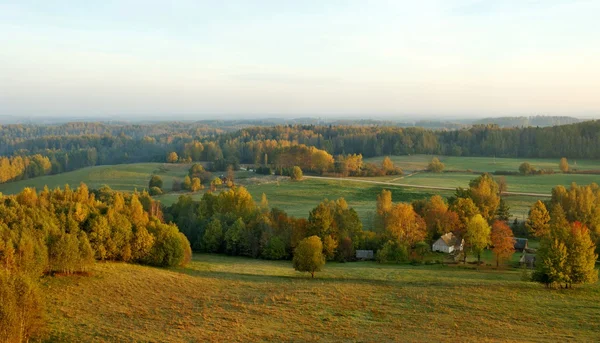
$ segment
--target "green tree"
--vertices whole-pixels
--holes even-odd
[[[294,251],[293,264],[295,270],[302,272],[307,272],[311,273],[311,277],[314,278],[314,273],[321,270],[325,263],[325,257],[323,254],[323,245],[321,239],[317,236],[312,236],[301,240]]]
[[[473,253],[478,257],[478,266],[481,261],[481,254],[490,243],[490,237],[491,231],[490,227],[485,219],[481,215],[477,214],[472,218],[468,221],[466,234],[465,239],[468,243]]]
[[[163,186],[163,181],[161,177],[157,175],[153,175],[150,180],[148,188],[150,189],[154,187],[156,187],[162,190]]]
[[[262,257],[266,259],[273,260],[279,260],[285,258],[287,255],[285,243],[280,237],[274,236],[269,239],[262,253]]]
[[[303,174],[301,168],[297,166],[294,166],[291,171],[290,176],[291,180],[298,181],[302,180],[303,176]]]
[[[554,285],[569,282],[568,275],[566,270],[568,257],[567,248],[563,241],[550,235],[548,235],[543,237],[540,243],[540,247],[537,252],[536,270],[532,276],[533,280],[544,284],[548,287]]]
[[[215,218],[211,220],[207,226],[202,239],[202,245],[205,251],[214,253],[219,251],[223,241],[223,234],[222,225],[220,220]]]

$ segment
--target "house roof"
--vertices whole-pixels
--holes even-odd
[[[515,238],[515,241],[514,248],[517,249],[521,250],[526,248],[528,244],[528,239],[524,238]]]
[[[446,245],[450,247],[451,246],[455,246],[461,243],[459,241],[457,238],[453,233],[449,232],[441,236],[434,244],[437,244],[442,242]]]

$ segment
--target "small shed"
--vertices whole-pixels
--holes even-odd
[[[515,242],[514,247],[515,251],[523,252],[524,250],[528,249],[528,239],[524,238],[515,238]]]
[[[360,260],[371,260],[374,258],[374,254],[373,250],[356,250],[356,258]]]
[[[536,256],[534,255],[527,254],[523,254],[520,259],[519,262],[521,266],[524,266],[530,268],[534,268],[535,266],[536,260]]]
[[[435,251],[447,253],[451,253],[455,251],[462,251],[464,244],[464,240],[462,239],[459,240],[453,233],[450,232],[443,235],[436,241],[434,243],[431,250]]]

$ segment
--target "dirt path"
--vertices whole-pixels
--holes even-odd
[[[410,177],[419,173],[419,171],[416,171],[412,173],[407,175],[396,178],[389,181],[390,182],[395,182],[395,181]]]
[[[374,181],[359,179],[346,178],[330,177],[308,176],[304,176],[304,178],[311,179],[317,179],[339,181],[344,181],[364,183],[393,186],[401,187],[414,188],[424,189],[441,190],[446,190],[453,191],[457,188],[449,187],[431,186],[415,185],[398,183],[378,181]],[[534,193],[520,192],[504,192],[503,195],[517,195],[521,196],[542,197],[551,197],[551,194]]]

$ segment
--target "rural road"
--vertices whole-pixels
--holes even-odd
[[[456,187],[446,187],[432,186],[416,185],[397,183],[391,182],[373,181],[360,179],[346,178],[330,177],[308,176],[304,176],[304,178],[311,179],[320,179],[324,180],[345,181],[354,182],[375,184],[392,186],[403,187],[415,188],[437,190],[447,190],[452,191],[456,190]],[[504,192],[503,195],[516,195],[520,196],[543,197],[551,197],[551,194],[534,193],[520,192]]]

